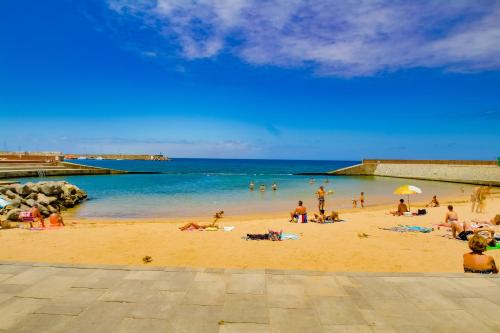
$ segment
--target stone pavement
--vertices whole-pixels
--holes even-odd
[[[500,277],[454,274],[341,273],[332,273],[301,271],[173,268],[156,267],[97,266],[19,263],[0,263],[0,332],[245,332],[494,332],[500,332]]]

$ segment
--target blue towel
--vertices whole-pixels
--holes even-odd
[[[283,233],[281,234],[281,238],[282,242],[284,240],[298,240],[301,238],[297,235],[292,233]]]

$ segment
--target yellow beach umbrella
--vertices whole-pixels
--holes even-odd
[[[411,185],[403,185],[394,190],[394,192],[392,193],[399,195],[407,195],[408,197],[408,209],[410,209],[410,202],[409,195],[416,194],[421,194],[422,192],[423,191],[419,188],[415,186]]]

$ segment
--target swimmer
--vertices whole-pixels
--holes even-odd
[[[252,180],[249,185],[250,192],[251,191],[253,191],[255,186],[254,182]]]
[[[266,188],[264,184],[261,184],[259,187],[259,191],[261,192],[265,192]]]
[[[277,190],[277,185],[274,181],[272,185],[272,190],[275,191]]]

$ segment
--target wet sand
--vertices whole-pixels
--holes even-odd
[[[260,268],[363,272],[462,272],[462,255],[468,251],[467,243],[442,237],[450,233],[445,229],[437,230],[427,234],[417,233],[400,233],[378,229],[403,224],[429,227],[444,220],[447,202],[453,202],[461,221],[474,219],[485,220],[500,212],[500,194],[495,192],[487,202],[485,214],[470,213],[470,205],[465,198],[442,200],[441,207],[428,209],[428,215],[413,217],[394,217],[386,213],[395,207],[379,206],[341,212],[341,218],[348,221],[331,224],[294,224],[288,222],[288,212],[263,216],[227,216],[220,222],[220,226],[236,226],[232,232],[214,231],[202,231],[182,232],[177,229],[187,221],[210,222],[210,217],[171,220],[163,219],[106,220],[102,219],[82,220],[70,215],[66,216],[67,227],[53,230],[33,231],[22,229],[0,230],[0,241],[2,245],[0,260],[59,263],[141,265],[143,256],[150,256],[154,259],[148,266],[179,266],[225,268]],[[247,241],[241,238],[248,233],[265,233],[268,228],[297,233],[302,239],[278,242],[264,241]],[[500,264],[500,250],[487,252]],[[418,203],[412,206],[412,210],[423,206]],[[366,233],[368,237],[359,237],[359,233]]]

